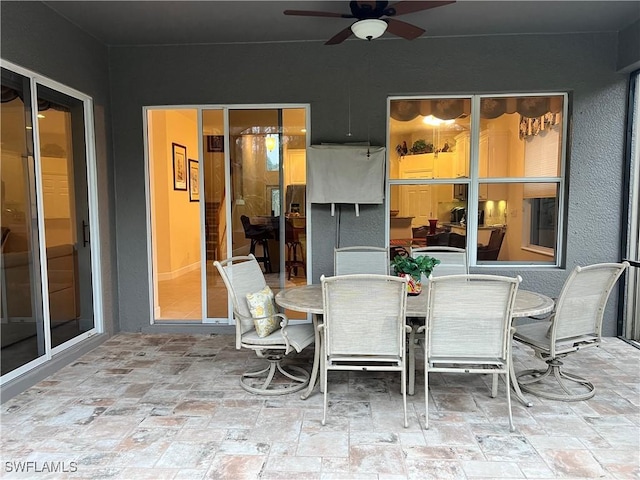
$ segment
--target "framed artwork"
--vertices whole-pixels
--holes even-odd
[[[207,135],[207,152],[224,152],[224,135]]]
[[[200,200],[199,191],[199,164],[197,160],[189,159],[189,200],[192,202],[196,202]]]
[[[187,151],[185,146],[176,143],[172,143],[173,169],[174,190],[187,190]]]

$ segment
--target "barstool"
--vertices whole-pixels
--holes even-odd
[[[302,244],[299,239],[299,230],[301,229],[295,227],[291,219],[287,218],[286,223],[285,237],[287,249],[287,258],[286,263],[287,279],[291,280],[292,273],[297,276],[299,267],[301,267],[306,277],[306,263],[302,257]],[[300,249],[301,259],[298,259],[298,246]]]
[[[268,239],[275,239],[270,229],[259,225],[254,225],[250,223],[250,218],[242,214],[241,219],[246,238],[251,240],[250,247],[250,253],[254,255],[256,259],[259,263],[263,263],[264,267],[266,273],[272,273],[272,267],[270,259],[268,244]],[[263,253],[261,257],[255,256],[255,252],[257,244],[261,245]]]

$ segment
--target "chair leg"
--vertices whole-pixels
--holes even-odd
[[[515,429],[513,422],[511,396],[510,371],[507,367],[505,375],[505,381],[507,397],[507,401],[509,418],[509,426],[512,433]],[[494,380],[497,379],[498,375],[494,375]]]
[[[562,371],[562,361],[557,358],[546,360],[548,366],[546,370],[528,370],[518,373],[516,376],[521,389],[527,392],[547,399],[565,401],[580,401],[592,398],[595,394],[595,388],[593,384],[585,379],[576,375]],[[547,382],[542,382],[549,376],[553,375],[553,377],[564,393],[555,393],[552,389],[553,387]],[[573,390],[565,381],[574,383]],[[574,391],[577,387],[582,393]],[[540,384],[537,386],[531,386],[536,383]]]
[[[429,394],[428,389],[428,371],[426,361],[425,364],[425,429],[429,429],[429,417],[428,398]]]
[[[263,239],[262,238],[261,243],[263,250],[264,263],[265,267],[265,271],[269,273],[272,273],[272,267],[270,259],[269,251],[268,246],[268,241],[267,239]]]
[[[328,404],[327,380],[328,371],[323,367],[321,382],[323,391],[323,411],[322,426],[326,425],[326,421]]]
[[[409,395],[415,395],[415,351],[416,347],[415,340],[415,326],[409,334],[408,345],[409,352],[408,353],[408,373],[409,377],[408,382],[409,385],[408,390]]]
[[[497,374],[493,374],[492,377],[492,386],[491,397],[494,398],[497,396],[499,375]],[[507,389],[509,384],[507,382]]]
[[[404,366],[401,371],[401,390],[403,398],[404,420],[404,427],[408,429],[409,423],[408,425],[407,408],[407,389],[406,378],[407,372]]]
[[[244,373],[240,380],[241,387],[250,393],[262,395],[281,395],[296,392],[308,386],[310,376],[309,372],[297,366],[287,366],[286,369],[281,365],[282,356],[277,354],[265,356],[268,362],[267,367],[257,371]],[[279,388],[273,388],[273,380],[278,372],[291,381],[290,385]],[[256,381],[263,377],[266,377],[260,386],[256,386]]]

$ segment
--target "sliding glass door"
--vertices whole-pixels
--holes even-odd
[[[305,107],[234,108],[222,107],[149,109],[147,114],[149,165],[151,247],[153,270],[154,322],[191,323],[225,323],[229,322],[228,295],[212,261],[252,253],[258,259],[269,285],[275,292],[287,284],[307,284],[306,181],[307,111]]]
[[[3,382],[48,359],[53,354],[85,338],[97,328],[94,310],[93,275],[89,210],[87,124],[90,100],[61,86],[42,84],[27,75],[2,67],[1,152],[2,203],[1,326],[1,358]]]
[[[254,108],[254,109],[228,109],[228,128],[224,131],[224,110],[203,110],[204,154],[204,190],[207,201],[205,208],[205,237],[208,269],[206,281],[207,317],[212,320],[217,318],[226,321],[228,304],[226,291],[220,279],[211,267],[214,259],[240,255],[253,254],[257,259],[271,288],[275,293],[286,285],[307,284],[306,269],[306,108]],[[226,176],[223,161],[226,157],[229,164]]]

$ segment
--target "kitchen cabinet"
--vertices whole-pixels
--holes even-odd
[[[456,143],[456,147],[453,177],[455,178],[462,177],[469,177],[470,148],[470,132],[463,132],[455,137]]]
[[[306,149],[287,149],[285,168],[284,170],[285,176],[285,185],[294,184],[306,184]]]
[[[435,178],[454,178],[457,176],[455,171],[457,170],[457,154],[453,152],[440,152],[434,155],[434,170]]]
[[[492,131],[485,131],[480,133],[479,156],[479,178],[483,179],[507,176],[508,168],[509,144],[509,131]],[[499,200],[507,198],[507,184],[481,184],[479,186],[479,200]]]

